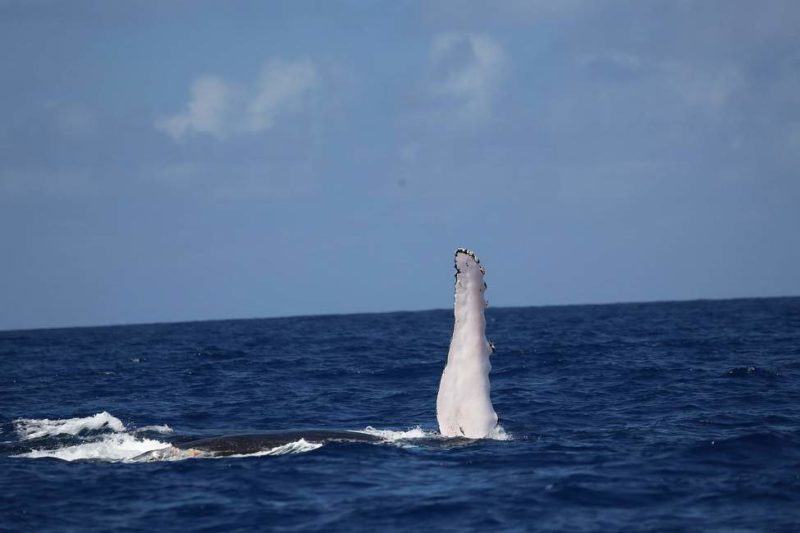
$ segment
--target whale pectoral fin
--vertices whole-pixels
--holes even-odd
[[[497,420],[490,398],[489,371],[491,367],[489,357],[495,346],[485,338],[485,315],[486,301],[484,295],[486,284],[484,280],[485,270],[474,252],[460,247],[455,254],[455,284],[454,325],[447,361],[440,383],[437,399],[437,417],[441,435],[449,437],[485,438],[493,431]]]

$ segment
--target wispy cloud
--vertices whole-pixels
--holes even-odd
[[[613,96],[619,100],[617,110],[633,96],[626,91],[650,96],[658,95],[662,111],[666,103],[671,103],[672,107],[667,113],[673,116],[678,111],[695,115],[699,113],[709,116],[725,114],[739,92],[746,88],[747,80],[739,67],[735,64],[718,62],[711,66],[694,63],[690,58],[679,58],[666,60],[650,58],[646,56],[612,50],[601,54],[591,53],[577,58],[577,62],[595,92]],[[604,86],[609,90],[603,91]]]
[[[195,135],[206,134],[221,140],[240,135],[253,134],[267,130],[273,127],[278,116],[285,113],[300,111],[308,94],[317,84],[317,69],[311,61],[289,62],[275,58],[263,65],[258,77],[250,84],[244,84],[209,75],[200,76],[192,83],[189,101],[182,112],[156,120],[155,127],[178,141]]]
[[[504,51],[500,45],[486,35],[462,33],[447,33],[436,36],[431,47],[430,58],[435,74],[431,86],[432,93],[444,103],[454,107],[459,117],[469,121],[479,121],[491,117],[494,96],[506,70],[507,63]]]

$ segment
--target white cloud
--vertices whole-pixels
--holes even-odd
[[[227,81],[219,77],[206,75],[198,78],[192,83],[190,99],[184,111],[176,114],[158,119],[155,124],[156,128],[179,140],[198,134],[207,134],[219,139],[225,139],[236,135],[253,134],[272,128],[278,115],[301,110],[307,94],[317,83],[316,67],[309,61],[288,62],[275,59],[263,65],[257,79],[250,85]]]
[[[177,140],[194,133],[204,133],[223,138],[230,134],[232,119],[233,96],[234,90],[230,85],[222,79],[211,76],[202,76],[193,82],[191,90],[191,98],[184,112],[160,119],[156,123],[156,128],[165,132]]]
[[[284,110],[288,111],[297,109],[301,106],[304,93],[316,83],[316,72],[314,67],[310,62],[287,63],[279,61],[272,61],[264,66],[256,83],[253,97],[249,104],[247,113],[249,121],[247,127],[251,132],[255,132],[272,127],[276,115]]]
[[[432,45],[430,57],[436,75],[431,87],[433,94],[444,99],[454,105],[460,118],[472,121],[478,121],[491,117],[494,96],[506,70],[506,58],[501,46],[485,35],[456,33],[447,33],[436,37]]]

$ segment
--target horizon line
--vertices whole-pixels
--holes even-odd
[[[282,315],[254,317],[222,318],[208,318],[168,321],[117,323],[87,325],[59,326],[41,326],[25,328],[0,329],[0,334],[22,332],[68,329],[86,329],[145,326],[189,324],[204,322],[216,322],[258,320],[275,320],[297,318],[312,318],[390,314],[444,311],[453,310],[449,307],[445,308],[413,309],[378,311],[364,311],[333,313]],[[771,299],[787,299],[800,298],[800,295],[783,295],[781,296],[745,296],[714,298],[664,299],[603,302],[521,305],[510,305],[488,306],[487,309],[555,308],[562,307],[578,307],[680,303],[711,301],[725,301]]]

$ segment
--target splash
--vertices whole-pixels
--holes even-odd
[[[270,456],[276,456],[309,452],[318,449],[324,445],[320,443],[307,442],[304,438],[297,441],[291,442],[280,446],[248,454],[237,454],[225,456],[220,456],[209,452],[205,452],[191,448],[187,449],[178,448],[170,445],[164,448],[160,448],[145,452],[140,455],[130,458],[130,462],[174,461],[188,459],[222,459]]]
[[[487,436],[486,438],[492,440],[504,441],[513,440],[513,436],[505,431],[503,427],[498,424],[492,430]]]
[[[77,435],[93,431],[108,430],[115,432],[122,432],[126,431],[124,424],[117,418],[104,411],[91,416],[65,419],[18,419],[14,421],[15,430],[21,440],[30,440],[48,436],[67,435]]]
[[[174,432],[172,428],[165,424],[163,425],[151,425],[136,429],[136,433],[150,432],[164,434],[169,434]]]
[[[373,435],[381,438],[384,442],[391,443],[402,443],[407,441],[424,440],[446,440],[452,438],[435,431],[423,429],[419,426],[406,430],[377,429],[371,426],[368,426],[360,432]],[[502,426],[498,424],[484,437],[485,439],[502,441],[513,440],[513,436],[507,433]],[[455,438],[464,438],[459,435]]]
[[[170,443],[141,435],[147,433],[170,434],[174,430],[166,424],[144,426],[136,429],[129,429],[116,417],[105,411],[91,416],[62,419],[43,419],[23,418],[13,421],[20,442],[30,443],[28,450],[13,457],[36,459],[51,458],[70,462],[84,460],[115,462],[134,462],[173,461],[194,458],[217,458],[212,454],[197,450],[176,448]],[[308,452],[319,448],[324,444],[299,440],[249,454],[236,455],[232,457],[272,456]]]
[[[147,426],[130,431],[120,419],[104,411],[91,416],[60,419],[44,419],[22,418],[14,421],[14,427],[21,442],[30,442],[45,438],[57,440],[54,448],[35,447],[14,457],[35,458],[52,458],[68,461],[82,460],[127,461],[150,451],[171,447],[169,443],[138,436],[142,432],[161,433],[169,433],[173,430],[167,425]],[[75,437],[81,442],[75,443],[75,438],[68,439],[64,445],[64,437]]]
[[[393,442],[405,440],[421,439],[434,438],[439,436],[437,433],[424,430],[419,426],[406,430],[377,429],[371,426],[367,426],[364,430],[359,430],[363,433],[373,435],[382,439],[387,442]]]
[[[200,453],[194,450],[186,450],[174,447],[170,444],[165,447],[159,448],[144,452],[141,454],[130,458],[126,461],[140,463],[163,461],[174,461],[183,460],[191,458],[203,458],[212,457],[208,454]]]
[[[248,457],[269,456],[273,456],[290,454],[303,453],[315,450],[323,446],[323,443],[308,442],[302,438],[297,441],[292,442],[270,449],[250,454],[234,455],[228,457]]]
[[[119,433],[104,436],[98,440],[52,449],[35,449],[29,452],[17,455],[16,457],[35,458],[54,458],[66,461],[85,460],[100,460],[113,462],[131,460],[147,452],[171,446],[167,443],[151,439],[139,438],[127,433]]]

